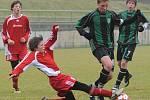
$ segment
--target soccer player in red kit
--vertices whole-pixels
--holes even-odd
[[[117,91],[115,94],[114,93],[113,95],[111,90],[107,90],[100,88],[91,87],[85,84],[78,81],[69,75],[64,75],[64,74],[60,72],[60,68],[57,65],[54,60],[53,54],[54,46],[56,42],[57,38],[57,34],[59,26],[57,25],[53,25],[52,27],[52,31],[50,32],[51,36],[47,41],[43,42],[43,40],[42,36],[40,37],[33,37],[29,42],[29,49],[31,50],[24,58],[15,68],[11,73],[10,76],[11,74],[10,78],[12,78],[18,76],[28,68],[31,66],[35,66],[37,68],[42,72],[48,76],[49,80],[49,84],[58,92],[58,96],[63,97],[65,98],[56,99],[59,100],[75,100],[75,98],[71,90],[78,90],[83,91],[91,95],[98,96],[98,95],[102,95],[108,97],[113,97],[112,100],[115,100],[115,96],[116,98],[122,91],[122,89]],[[41,100],[45,100],[47,99],[43,99]]]
[[[12,14],[6,18],[3,24],[2,31],[2,38],[4,43],[5,49],[6,60],[11,62],[12,70],[24,57],[26,55],[28,51],[27,47],[27,43],[30,33],[29,21],[27,17],[27,16],[22,15],[21,12],[22,5],[20,1],[13,1],[11,5],[11,8]],[[16,90],[13,92],[17,93],[20,93],[18,85],[18,77],[15,77],[12,79],[13,83],[13,88]]]

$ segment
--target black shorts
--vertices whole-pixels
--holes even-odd
[[[111,58],[109,59],[114,59],[114,48],[112,48],[102,47],[104,46],[100,47],[96,49],[93,51],[93,55],[100,61],[103,56],[109,56]]]
[[[133,56],[134,50],[135,52],[136,44],[130,44],[128,45],[118,45],[117,54],[117,61],[122,61],[120,60],[124,59],[128,61],[131,61]]]
[[[109,48],[109,55],[112,61],[114,58],[114,48]]]

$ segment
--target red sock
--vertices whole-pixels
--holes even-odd
[[[58,98],[56,99],[47,99],[50,100],[66,100],[66,98]]]
[[[90,95],[95,96],[99,96],[99,95],[107,97],[111,97],[112,95],[112,91],[110,90],[108,90],[100,88],[91,88],[90,93]]]

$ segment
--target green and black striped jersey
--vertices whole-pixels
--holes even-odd
[[[136,21],[134,21],[130,24],[122,26],[119,27],[119,32],[118,43],[121,44],[132,44],[139,43],[138,36],[138,27],[140,23],[144,23],[148,22],[146,18],[145,18],[143,14],[140,15],[142,16],[136,17],[138,18],[134,20]],[[119,17],[124,20],[128,19],[134,16],[136,12],[135,11],[131,12],[128,12],[127,10],[122,12],[119,14]]]
[[[90,41],[91,45],[90,45],[93,49],[97,47],[104,46],[108,48],[113,48],[113,44],[114,42],[113,38],[114,34],[113,33],[115,24],[118,24],[115,22],[115,18],[116,20],[118,16],[114,12],[110,11],[107,10],[105,13],[101,14],[97,8],[96,10],[90,13],[83,17],[77,22],[76,26],[77,30],[79,28],[85,29],[84,28],[88,27],[89,31],[88,33],[91,38]],[[84,35],[85,31],[79,31],[80,35]]]

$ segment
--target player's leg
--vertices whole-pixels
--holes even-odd
[[[100,77],[96,80],[98,81],[95,81],[95,85],[98,86],[99,85],[103,87],[107,82],[107,80],[111,71],[112,71],[112,63],[108,53],[107,48],[106,50],[103,46],[102,48],[100,48],[97,50],[96,50],[94,54],[99,61],[100,62],[102,63],[103,67],[103,68],[100,73]]]
[[[128,61],[132,61],[133,54],[135,50],[136,46],[136,44],[133,44],[128,46],[128,50],[127,51],[129,52],[126,52],[126,57],[125,55],[123,59],[124,59]],[[124,81],[125,83],[125,87],[127,87],[129,85],[129,81],[132,77],[132,73],[131,75],[128,70],[127,68],[125,77]],[[128,63],[127,62],[127,64],[128,64]]]
[[[13,77],[12,80],[13,84],[13,88],[16,90],[13,92],[17,93],[18,92],[19,94],[20,90],[19,92],[18,81],[18,77]],[[12,71],[18,64],[19,62],[19,60],[15,60],[17,61],[10,61],[12,67]]]
[[[19,61],[18,55],[16,54],[12,54],[10,59],[9,59],[12,69],[12,70],[18,65]],[[18,83],[18,77],[13,77],[12,80],[14,90],[15,89],[14,93],[20,93]]]
[[[98,79],[97,79],[93,85],[93,86],[102,88],[108,81],[109,80],[107,80],[110,74],[110,72],[112,68],[112,63],[110,57],[107,55],[109,55],[108,51],[109,50],[104,47],[100,47],[102,48],[97,48],[93,53],[93,55],[97,58],[100,63],[102,63],[103,67],[100,73],[100,75]],[[90,97],[91,99],[92,100],[93,98],[94,97]],[[104,100],[102,96],[101,100]]]
[[[76,81],[74,85],[71,89],[72,90],[78,90],[83,91],[93,96],[101,96],[99,95],[106,97],[112,97],[113,95],[113,99],[114,98],[122,93],[123,90],[122,89],[117,91],[116,94],[112,94],[112,91],[111,90],[107,90],[102,88],[91,87],[83,83]]]
[[[114,70],[115,65],[114,67],[114,48],[109,48],[109,55],[111,59],[113,67],[112,68],[112,72],[111,70],[107,79],[107,82],[112,79]],[[104,97],[102,96],[98,96],[98,98],[96,99],[100,100],[104,100]]]
[[[127,68],[128,62],[129,61],[133,60],[132,59],[133,53],[135,49],[136,45],[129,45],[125,47],[124,46],[123,54],[122,52],[122,57],[120,69],[117,79],[115,85],[113,89],[115,90],[115,88],[119,88],[120,85],[122,80],[123,80],[124,76],[125,78],[125,85],[126,87],[129,83],[129,79],[133,76],[128,72]]]
[[[121,67],[116,81],[115,85],[113,89],[116,90],[114,89],[119,89],[121,83],[126,74],[127,70],[127,65],[128,61],[124,60],[122,60],[121,63]]]
[[[122,80],[123,80],[124,76],[125,76],[125,72],[123,71],[127,71],[121,68],[122,59],[124,52],[124,48],[126,47],[122,47],[124,46],[118,44],[117,53],[117,57],[118,65],[120,69],[119,73],[118,74],[116,82],[112,89],[113,91],[118,90]]]

